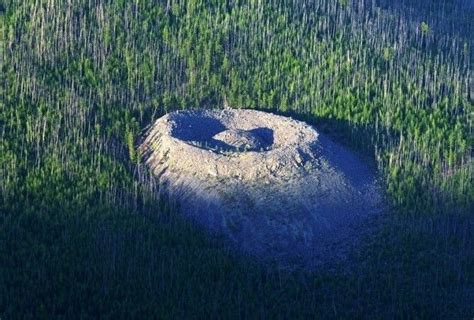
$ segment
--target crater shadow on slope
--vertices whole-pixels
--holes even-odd
[[[176,125],[172,130],[171,135],[176,138],[196,147],[220,153],[232,153],[254,151],[254,152],[267,151],[271,149],[274,143],[274,131],[266,127],[262,127],[249,130],[228,130],[226,126],[220,121],[211,117],[193,116],[188,115],[185,117],[176,117]]]
[[[171,135],[173,137],[186,142],[204,142],[208,140],[212,139],[212,137],[221,132],[226,130],[226,126],[220,121],[214,118],[210,117],[205,117],[198,115],[191,115],[187,114],[186,116],[180,116],[173,119],[177,125],[172,128]]]

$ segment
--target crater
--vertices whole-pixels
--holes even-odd
[[[259,129],[250,130],[228,129],[217,134],[212,138],[216,147],[225,152],[233,152],[262,151],[269,150],[273,142],[273,130],[266,128],[257,128]],[[266,139],[258,132],[265,132],[267,133],[267,139]],[[272,138],[268,138],[269,135]]]
[[[224,109],[220,110],[190,110],[173,112],[157,120],[149,131],[140,148],[142,158],[171,198],[179,204],[182,214],[213,233],[222,234],[238,249],[262,259],[291,264],[317,265],[335,257],[343,256],[346,248],[357,243],[359,230],[364,222],[383,208],[381,193],[376,182],[376,175],[371,169],[349,150],[318,133],[315,128],[303,122],[289,118],[259,111],[249,110]]]

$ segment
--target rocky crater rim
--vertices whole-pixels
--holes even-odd
[[[290,176],[298,172],[310,169],[312,160],[316,158],[315,146],[318,140],[318,134],[314,128],[304,123],[290,118],[259,111],[242,109],[206,110],[193,110],[179,111],[168,114],[157,120],[150,130],[143,144],[140,148],[148,164],[153,168],[160,168],[202,177],[237,177],[241,179],[255,179],[281,175]]]
[[[383,209],[383,198],[371,169],[347,149],[333,142],[323,134],[319,135],[313,127],[290,118],[253,110],[201,110],[172,112],[157,120],[148,132],[140,149],[143,159],[169,195],[180,203],[180,209],[191,220],[211,231],[225,235],[238,249],[266,259],[281,261],[286,265],[299,264],[312,267],[333,257],[339,258],[345,255],[347,246],[355,246],[359,240],[360,230],[371,231],[368,217],[377,214]]]

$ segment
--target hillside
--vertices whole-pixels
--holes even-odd
[[[27,316],[161,315],[165,317],[218,316],[247,318],[257,314],[263,317],[357,317],[368,316],[473,317],[474,281],[473,227],[474,195],[472,158],[474,97],[472,76],[474,11],[470,1],[381,1],[319,0],[221,1],[81,0],[0,0],[0,262],[0,319]],[[266,110],[304,120],[361,155],[377,169],[386,191],[391,223],[354,256],[354,271],[279,274],[233,253],[218,240],[183,220],[176,205],[160,195],[160,187],[142,164],[137,148],[145,128],[170,111],[195,108],[218,108],[225,106]]]

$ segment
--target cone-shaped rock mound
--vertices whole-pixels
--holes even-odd
[[[148,163],[155,169],[162,169],[162,164],[173,170],[185,172],[193,176],[213,176],[242,179],[246,180],[267,178],[271,176],[291,175],[302,167],[314,155],[311,151],[312,144],[316,143],[318,134],[313,128],[303,123],[288,118],[267,113],[249,110],[200,110],[198,111],[182,111],[169,114],[157,121],[145,142],[144,147],[148,153]]]
[[[309,125],[289,118],[259,111],[226,109],[222,110],[194,110],[173,112],[157,120],[148,132],[140,148],[142,157],[171,198],[179,203],[182,213],[210,231],[225,235],[236,248],[261,258],[275,260],[288,264],[303,264],[311,266],[333,259],[335,255],[343,255],[344,249],[354,244],[358,234],[355,230],[381,209],[381,197],[375,181],[375,173],[356,156],[344,148],[332,142]]]

